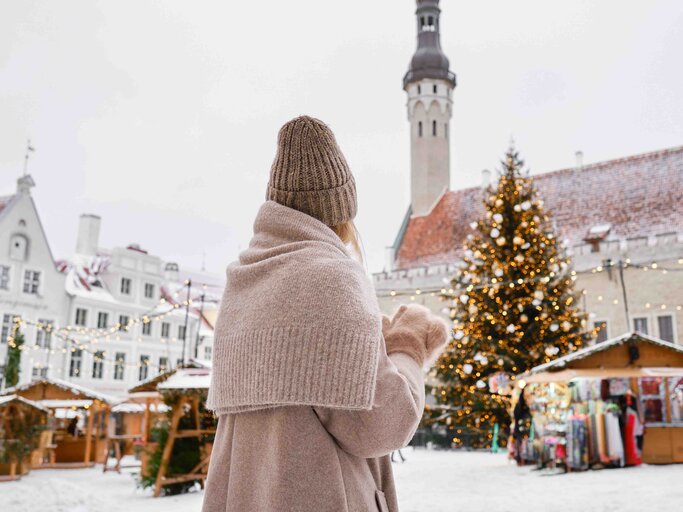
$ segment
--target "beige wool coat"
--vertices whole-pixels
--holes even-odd
[[[228,282],[217,321],[212,382],[207,405],[220,416],[206,484],[203,512],[396,512],[398,507],[389,453],[407,445],[416,430],[424,408],[423,364],[446,340],[446,327],[421,307],[401,308],[392,320],[381,315],[369,280],[333,231],[318,220],[269,200],[258,213],[250,246],[228,270]]]
[[[424,405],[424,386],[421,368],[413,358],[401,352],[380,358],[374,407],[369,411],[353,411],[307,406],[289,406],[243,413],[227,414],[220,417],[206,485],[203,512],[376,512],[396,512],[398,507],[389,454],[394,450],[406,446],[417,428]]]

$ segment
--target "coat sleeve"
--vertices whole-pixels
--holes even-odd
[[[378,367],[376,388],[372,410],[349,410],[314,407],[316,413],[325,429],[332,435],[343,450],[353,455],[364,458],[373,458],[388,454],[392,451],[406,446],[414,434],[422,417],[425,401],[424,384],[422,370],[416,360],[404,353],[394,353],[387,357],[384,339],[382,337]]]

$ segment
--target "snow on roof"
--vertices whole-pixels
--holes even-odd
[[[583,359],[593,354],[604,351],[613,347],[625,344],[631,341],[640,341],[656,345],[672,351],[678,352],[683,354],[683,347],[674,344],[660,339],[637,332],[623,334],[618,337],[586,347],[546,363],[537,366],[531,369],[528,373],[533,374],[551,370],[558,370],[562,369],[570,362],[577,360]]]
[[[184,368],[176,371],[176,373],[171,376],[158,386],[159,391],[185,389],[208,389],[210,384],[211,375],[209,369],[197,368]]]
[[[534,184],[557,228],[558,239],[568,239],[571,245],[584,243],[584,237],[591,226],[610,224],[610,235],[616,239],[629,239],[664,233],[683,232],[683,201],[679,200],[683,192],[683,146],[556,171],[533,175]],[[397,270],[436,264],[452,263],[461,259],[467,235],[472,232],[470,224],[484,215],[483,194],[480,186],[445,192],[429,214],[410,218],[395,247],[396,255],[395,266]]]
[[[88,408],[93,404],[93,400],[76,399],[72,400],[47,399],[38,401],[39,404],[44,407],[50,409],[61,409],[84,408]]]
[[[37,379],[24,384],[7,389],[2,393],[3,395],[10,394],[14,394],[18,391],[23,391],[40,384],[50,384],[69,391],[77,395],[84,395],[96,400],[98,400],[112,404],[121,401],[115,397],[81,386],[77,384],[52,377],[45,377],[43,378]]]
[[[605,224],[600,224],[592,226],[589,230],[589,233],[597,235],[602,234],[608,232],[611,228],[611,223],[603,223]]]
[[[212,369],[212,361],[207,359],[206,359],[195,358],[191,359],[190,364],[196,365],[198,367],[208,369]]]
[[[144,413],[145,409],[145,405],[140,403],[125,402],[115,405],[112,409],[111,413],[131,413],[135,414],[140,413]],[[153,413],[164,413],[168,411],[169,407],[165,404],[162,403],[158,404],[151,403],[150,406],[150,411]]]
[[[0,396],[0,407],[11,402],[16,401],[20,402],[45,412],[48,412],[47,409],[37,402],[26,399],[16,394],[11,394],[13,395]]]
[[[193,358],[183,366],[168,370],[166,372],[147,378],[128,390],[129,395],[135,395],[139,393],[150,392],[158,388],[159,384],[172,376],[181,368],[192,369],[200,368],[201,369],[211,369],[211,361],[204,359],[197,359]]]

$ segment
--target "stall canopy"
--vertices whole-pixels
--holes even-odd
[[[116,398],[73,383],[54,378],[41,378],[19,386],[5,390],[4,394],[8,395],[13,394],[35,402],[40,406],[50,411],[53,425],[41,435],[40,448],[44,453],[36,467],[44,468],[51,467],[86,467],[103,460],[107,456],[105,452],[108,420],[111,405],[117,402]],[[68,419],[76,421],[76,425],[70,429],[63,420]],[[77,425],[77,415],[84,419],[83,429]]]
[[[683,376],[683,347],[635,331],[576,351],[544,364],[535,367],[524,374],[518,376],[518,380],[528,383],[557,382],[567,381],[577,378],[655,377]]]

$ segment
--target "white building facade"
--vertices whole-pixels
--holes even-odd
[[[85,214],[80,217],[75,254],[69,260],[54,261],[30,193],[33,182],[27,175],[19,180],[17,193],[0,199],[0,315],[3,341],[0,345],[0,369],[5,366],[8,337],[12,335],[14,317],[21,317],[21,329],[26,341],[22,349],[20,383],[46,376],[64,379],[104,393],[123,396],[127,390],[141,381],[195,358],[210,358],[213,345],[213,324],[223,285],[222,278],[206,272],[181,272],[176,262],[165,262],[136,245],[106,249],[99,246],[101,220],[97,215]]]
[[[49,365],[53,364],[56,356],[48,347],[52,347],[52,333],[47,329],[37,329],[35,324],[54,325],[60,324],[66,316],[68,308],[68,299],[64,288],[65,278],[57,269],[31,193],[34,182],[30,175],[25,175],[18,179],[16,193],[0,198],[0,374],[4,386],[4,373],[8,352],[8,338],[13,334],[14,320],[17,316],[32,323],[20,329],[26,341],[21,360],[20,379],[25,380],[34,376],[46,375]]]

